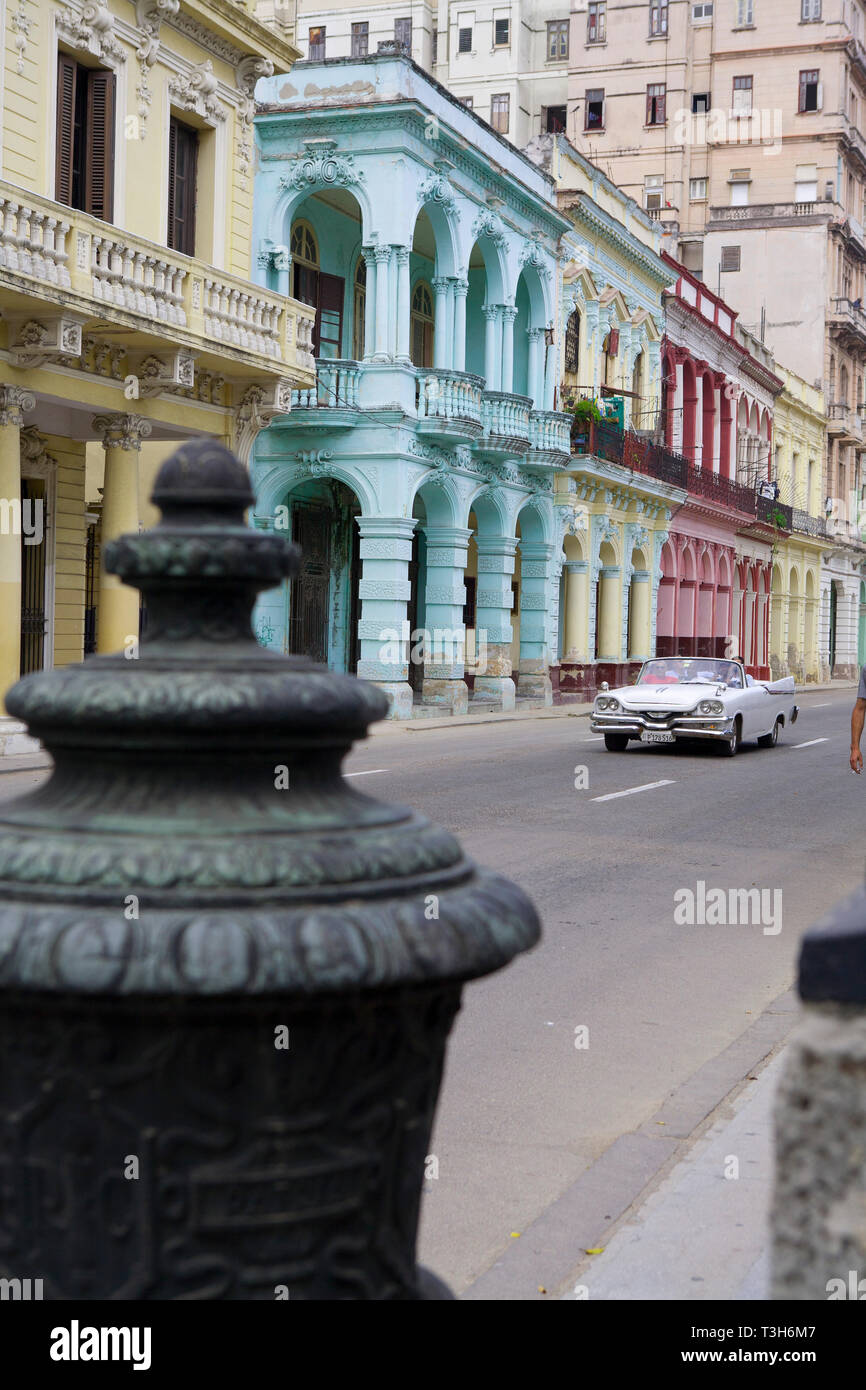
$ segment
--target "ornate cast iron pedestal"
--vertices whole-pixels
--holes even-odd
[[[42,1279],[49,1299],[401,1299],[448,1295],[415,1265],[415,1241],[421,1186],[446,1044],[464,981],[494,970],[538,940],[537,916],[522,891],[466,861],[455,838],[406,809],[374,801],[341,778],[341,759],[386,707],[380,691],[359,681],[258,647],[249,624],[254,597],[296,570],[298,554],[282,537],[246,528],[242,512],[253,501],[245,469],[219,445],[186,444],[162,467],[153,493],[164,519],[149,533],[125,536],[108,548],[108,567],[145,594],[149,623],[141,649],[27,677],[7,697],[8,706],[52,752],[56,770],[35,792],[0,808],[0,1277]]]

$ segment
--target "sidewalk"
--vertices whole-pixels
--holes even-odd
[[[769,1298],[769,1217],[773,1177],[772,1109],[784,1058],[783,1047],[731,1102],[720,1107],[719,1117],[646,1201],[621,1224],[598,1257],[591,1257],[576,1275],[575,1283],[587,1289],[584,1295],[571,1290],[562,1297],[576,1301],[580,1297],[598,1300],[745,1301]]]
[[[635,1131],[622,1135],[463,1292],[462,1301],[639,1300],[742,1300],[768,1297],[767,1225],[773,1170],[771,1145],[773,1100],[786,1040],[799,1015],[799,1003],[792,989],[776,998],[741,1036],[692,1075]]]

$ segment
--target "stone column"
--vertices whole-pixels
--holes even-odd
[[[521,697],[541,697],[546,705],[552,704],[552,687],[549,675],[549,653],[546,637],[546,628],[550,567],[554,548],[550,543],[521,540],[520,643],[520,661],[518,677],[518,689]]]
[[[373,359],[375,348],[377,266],[374,246],[370,245],[362,248],[366,266],[365,315],[364,354],[364,361]]]
[[[652,592],[651,575],[648,570],[633,570],[631,578],[631,625],[633,636],[626,634],[628,647],[626,655],[629,660],[647,660],[652,654],[651,623],[651,596]]]
[[[511,645],[513,636],[511,622],[513,599],[512,587],[517,543],[516,537],[508,537],[476,535],[477,560],[476,623],[476,657],[480,658],[473,689],[473,700],[493,701],[498,709],[509,710],[515,707],[515,685],[512,675]]]
[[[544,383],[544,360],[543,356],[544,338],[544,330],[537,328],[528,329],[528,395],[532,398],[534,409],[543,409]]]
[[[99,580],[97,649],[101,653],[115,652],[123,649],[131,639],[137,640],[139,631],[139,596],[136,590],[123,584],[116,575],[107,573],[104,567],[105,550],[108,542],[125,533],[137,533],[139,529],[139,453],[142,439],[150,435],[152,426],[148,420],[129,414],[113,414],[94,417],[92,427],[102,439],[105,457],[101,527],[101,554],[103,558]]]
[[[467,528],[429,526],[425,527],[426,540],[425,649],[422,700],[424,704],[441,705],[455,714],[465,713],[468,708],[468,688],[465,681],[465,632],[463,617],[466,594],[464,579],[469,541],[472,531]]]
[[[617,565],[600,567],[598,582],[601,586],[598,607],[600,622],[598,638],[598,662],[620,662],[622,655],[621,587],[622,583],[621,567]]]
[[[502,356],[501,385],[500,389],[504,392],[513,392],[513,360],[514,338],[514,324],[517,314],[516,306],[504,305],[501,310],[502,328]]]
[[[564,659],[570,661],[585,660],[587,655],[588,627],[588,561],[567,561],[566,566],[566,600],[564,640],[565,652]]]
[[[374,361],[389,361],[389,313],[390,291],[390,268],[391,248],[387,246],[377,246],[373,248],[376,264],[375,286],[376,290],[375,331],[375,344]]]
[[[493,390],[498,389],[494,383],[497,376],[496,347],[496,323],[498,315],[498,306],[492,305],[485,305],[482,310],[485,320],[485,368],[486,390]]]
[[[396,340],[396,357],[399,362],[410,363],[410,250],[408,246],[396,246],[397,271]]]
[[[735,475],[735,466],[732,451],[732,410],[731,399],[727,392],[727,383],[725,380],[720,390],[719,404],[720,408],[719,451],[719,474],[723,477],[732,479]]]
[[[457,279],[454,283],[454,366],[456,370],[463,372],[466,368],[466,303],[468,291],[468,281]]]
[[[17,386],[0,384],[0,505],[8,522],[0,527],[0,702],[8,689],[20,678],[21,596],[22,570],[20,432],[25,413],[35,407],[35,395]]]
[[[552,346],[548,347],[546,333],[543,329],[544,335],[542,342],[542,348],[544,371],[543,397],[540,408],[547,410],[553,409],[556,386],[557,353]]]
[[[439,368],[445,367],[449,348],[447,337],[447,314],[449,279],[440,276],[433,279],[432,286],[435,296],[434,321],[434,367]]]
[[[412,713],[412,690],[408,682],[409,641],[407,607],[411,594],[409,567],[412,555],[412,538],[416,522],[412,518],[358,517],[362,571],[359,589],[362,611],[358,626],[360,653],[357,675],[377,683],[390,698],[389,718],[410,718]]]

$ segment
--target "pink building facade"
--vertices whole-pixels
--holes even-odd
[[[773,540],[790,526],[789,511],[774,499],[772,431],[774,399],[784,387],[766,347],[736,323],[736,313],[677,262],[665,255],[675,282],[665,297],[666,329],[662,347],[662,424],[666,446],[688,461],[688,498],[672,517],[663,549],[656,624],[657,654],[739,655],[756,678],[769,676],[770,585]]]

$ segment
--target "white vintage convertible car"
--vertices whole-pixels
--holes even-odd
[[[741,662],[725,659],[694,657],[655,658],[644,663],[635,684],[611,690],[604,683],[595,700],[591,718],[591,730],[603,734],[608,751],[625,751],[630,739],[647,743],[670,744],[685,739],[715,741],[726,755],[733,756],[744,739],[755,739],[761,746],[774,747],[783,728],[796,721],[799,711],[793,700],[795,686],[792,676],[772,682],[758,681],[747,675]]]

